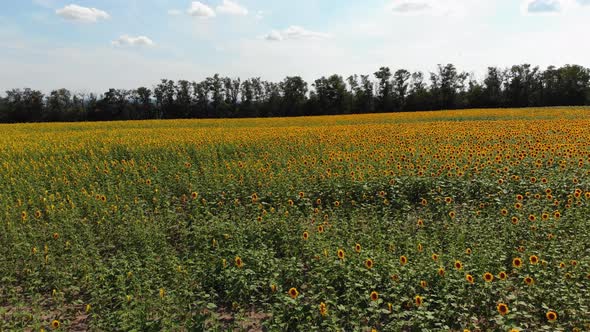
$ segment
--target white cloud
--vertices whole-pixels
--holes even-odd
[[[432,9],[431,4],[427,1],[417,1],[405,0],[403,1],[398,1],[394,2],[391,6],[391,10],[398,13],[402,13],[419,12],[427,10]]]
[[[112,45],[117,46],[123,47],[126,46],[135,46],[139,47],[144,46],[154,46],[154,42],[149,38],[145,36],[137,36],[135,37],[127,35],[122,35],[117,39],[113,41],[112,40]]]
[[[75,4],[71,4],[63,8],[56,10],[56,14],[60,16],[65,19],[70,20],[81,22],[92,23],[96,22],[101,19],[109,19],[110,15],[106,12],[95,8],[91,8],[79,6]]]
[[[291,26],[286,29],[281,31],[275,30],[264,36],[264,39],[271,41],[291,40],[314,39],[324,39],[332,37],[330,34],[318,32],[311,31],[299,26]]]
[[[175,9],[171,9],[167,11],[168,15],[174,16],[181,15],[182,13],[182,11]]]
[[[261,20],[264,19],[265,15],[265,12],[261,10],[260,10],[256,13],[255,17],[257,20]]]
[[[562,2],[559,0],[529,0],[526,5],[526,11],[531,14],[550,13],[554,13],[562,11]]]
[[[187,11],[188,14],[192,16],[207,18],[210,17],[215,17],[216,15],[213,9],[210,7],[198,1],[192,1],[191,5]]]
[[[248,15],[248,10],[244,7],[235,2],[228,0],[223,0],[223,1],[222,5],[217,6],[216,8],[219,13],[231,15],[245,16]]]

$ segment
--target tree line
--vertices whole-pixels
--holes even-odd
[[[422,72],[411,72],[404,69],[393,71],[388,67],[382,67],[372,75],[352,75],[346,78],[337,74],[317,79],[310,85],[298,76],[290,76],[279,82],[271,82],[256,78],[242,80],[215,75],[200,82],[182,80],[176,81],[164,79],[152,88],[142,87],[130,90],[120,89],[110,89],[102,95],[74,93],[66,89],[53,90],[47,95],[29,88],[8,90],[0,100],[0,122],[10,123],[19,122],[86,121],[193,118],[263,117],[348,114],[383,112],[405,112],[448,109],[512,107],[565,106],[590,105],[590,69],[578,65],[550,66],[544,70],[529,64],[516,65],[509,68],[488,67],[485,78],[480,82],[471,74],[459,71],[453,64],[441,65],[427,76]]]

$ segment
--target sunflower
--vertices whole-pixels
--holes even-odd
[[[53,328],[54,330],[59,328],[60,326],[60,322],[57,320],[53,320],[51,323],[52,330]]]
[[[503,316],[507,314],[509,311],[508,305],[504,303],[500,303],[497,305],[497,309],[499,313]]]
[[[517,203],[513,206],[517,209],[521,209],[522,208],[522,204],[519,202]]]
[[[423,227],[424,225],[424,221],[422,219],[418,219],[417,222],[417,226],[419,227]]]
[[[420,281],[420,286],[423,288],[427,288],[428,284],[427,281],[423,280]]]
[[[372,259],[368,258],[365,262],[365,267],[368,269],[372,269],[374,265],[374,263]]]
[[[514,215],[511,219],[512,224],[516,225],[517,223],[518,225],[518,221],[519,221],[517,217],[515,216]]]
[[[507,273],[503,271],[502,271],[498,274],[498,278],[501,280],[506,280],[507,278]]]
[[[401,265],[406,265],[408,261],[408,258],[407,257],[402,255],[401,257],[400,255],[400,261]]]
[[[494,278],[493,274],[488,272],[487,272],[485,273],[484,273],[483,277],[484,281],[488,282],[492,282]]]
[[[321,302],[319,305],[319,309],[320,315],[324,317],[327,316],[328,313],[327,306],[324,302]]]
[[[454,264],[455,269],[457,270],[461,270],[463,267],[463,265],[461,261],[456,260]]]
[[[538,256],[535,255],[531,255],[529,258],[529,260],[532,265],[536,265],[539,261],[539,260]]]
[[[424,206],[426,206],[428,203],[426,199],[422,198],[420,204]]]
[[[304,240],[308,240],[309,236],[309,233],[306,231],[304,231],[303,234],[303,238]]]
[[[553,311],[549,311],[546,313],[546,317],[549,322],[553,322],[557,320],[557,313]]]
[[[450,211],[449,213],[449,217],[453,219],[453,217],[454,219],[456,215],[455,211]]]
[[[52,236],[55,240],[59,239],[59,233],[55,232],[55,234],[54,232]]]
[[[301,199],[305,197],[305,193],[301,191],[301,192],[298,193],[299,198]]]
[[[554,218],[559,219],[561,217],[561,213],[559,211],[555,211],[554,214]]]
[[[162,288],[159,289],[159,294],[160,298],[164,298],[165,294],[165,290]]]
[[[530,285],[534,284],[534,279],[532,277],[528,276],[523,279],[523,280],[525,284],[530,286]]]
[[[391,314],[393,311],[393,304],[391,303],[386,304],[388,305],[388,310]]]
[[[271,284],[270,288],[273,293],[276,292],[277,288],[277,285],[275,284]]]
[[[466,274],[465,277],[466,281],[470,283],[471,284],[475,283],[474,282],[474,277],[470,274]]]
[[[340,206],[340,202],[339,201],[335,201],[334,204],[335,207],[339,207]]]
[[[560,262],[559,265],[560,268],[565,268],[566,264],[564,262]]]
[[[471,248],[467,248],[465,251],[465,252],[467,255],[471,255],[472,251],[472,249]]]
[[[571,259],[570,264],[575,267],[576,265],[577,267],[578,262],[576,260],[572,260]]]
[[[37,210],[35,213],[35,218],[39,219],[42,215],[41,211]]]
[[[242,260],[239,256],[236,256],[235,259],[235,264],[238,268],[242,268],[244,264]]]
[[[443,267],[439,267],[438,271],[437,269],[437,273],[440,277],[444,277],[445,275],[445,269]]]
[[[417,246],[417,248],[418,252],[422,252],[423,250],[423,246],[420,242]]]
[[[358,253],[360,253],[362,248],[362,246],[358,243],[356,244],[355,245],[355,251]]]
[[[415,301],[416,306],[420,307],[423,303],[423,297],[422,297],[418,295],[416,295],[414,299]]]
[[[295,205],[294,204],[294,201],[290,199],[288,201],[288,205],[291,206]]]
[[[512,260],[512,264],[515,268],[519,268],[522,267],[522,263],[523,263],[521,258],[520,258],[517,257]]]
[[[453,201],[451,197],[445,197],[445,201],[448,205],[449,204]]]
[[[501,212],[502,215],[505,216],[508,214],[508,210],[506,209],[502,209]]]
[[[431,257],[433,261],[437,261],[439,257],[439,255],[435,253],[434,252],[431,256]]]
[[[345,256],[345,253],[343,249],[338,249],[337,251],[337,255],[339,259],[343,260]]]
[[[322,233],[324,232],[324,228],[323,225],[320,225],[317,227],[318,233]]]
[[[298,290],[294,287],[293,287],[289,289],[288,293],[291,298],[295,299],[297,298],[299,294]]]
[[[370,297],[371,301],[377,301],[378,299],[378,293],[376,291],[372,291],[370,294]]]
[[[549,218],[549,214],[545,212],[541,214],[543,215],[541,216],[542,220],[548,220]]]
[[[516,200],[518,201],[522,201],[524,199],[523,195],[519,194],[517,195],[516,196]]]
[[[529,220],[529,221],[533,222],[536,221],[536,216],[534,214],[530,214],[528,218]]]
[[[22,211],[21,214],[21,218],[22,220],[26,220],[27,216],[27,213],[24,211]]]

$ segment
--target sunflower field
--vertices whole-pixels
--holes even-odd
[[[0,125],[0,331],[248,331],[590,331],[590,109],[581,108],[479,110],[267,119],[131,121],[127,122]]]

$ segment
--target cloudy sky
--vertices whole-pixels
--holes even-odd
[[[277,81],[288,75],[301,75],[308,81],[334,73],[343,75],[372,73],[381,66],[428,71],[434,69],[438,63],[452,63],[481,77],[488,65],[504,67],[512,64],[529,63],[542,66],[574,63],[590,67],[590,0],[233,0],[66,0],[3,0],[0,15],[0,91],[17,87],[30,87],[46,91],[61,87],[84,92],[104,92],[108,87],[133,88],[143,85],[151,87],[161,78],[199,80],[216,73],[226,76],[247,78],[256,76]]]

